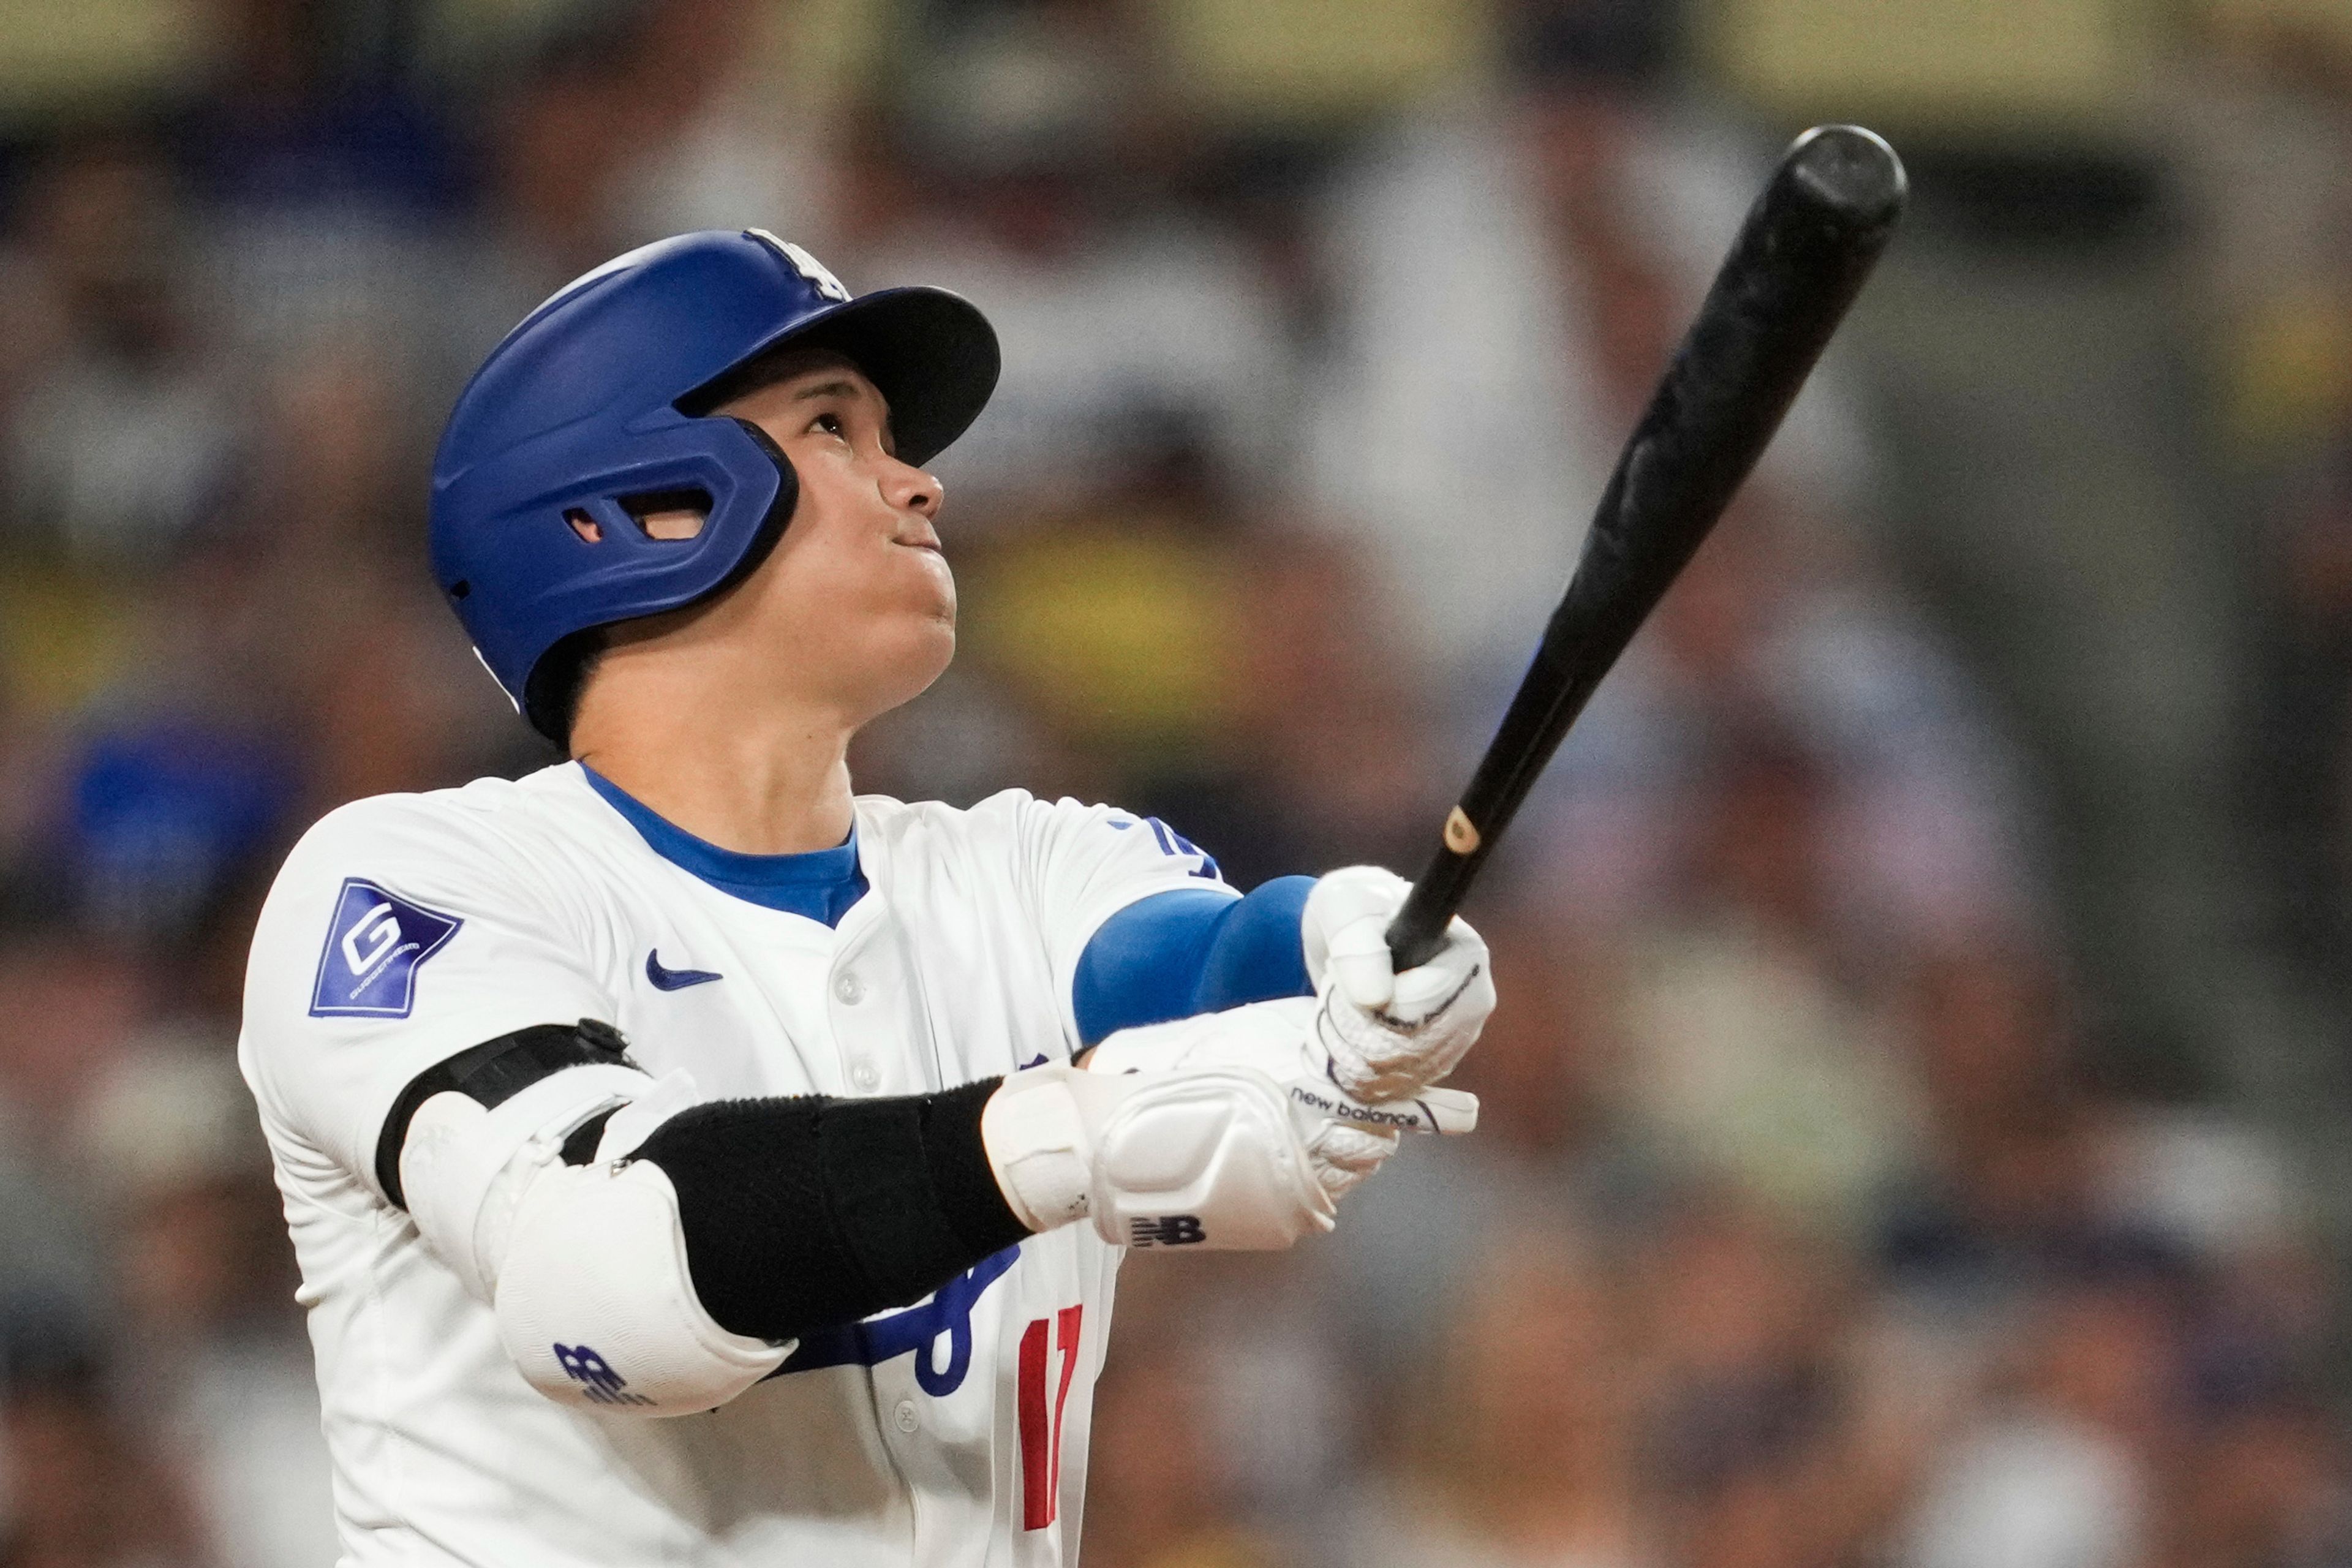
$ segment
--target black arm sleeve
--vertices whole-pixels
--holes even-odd
[[[803,1098],[734,1100],[693,1107],[661,1123],[632,1156],[661,1167],[677,1193],[690,1274],[697,1294],[713,1319],[731,1332],[777,1342],[910,1303],[1030,1234],[1004,1203],[981,1139],[981,1111],[1002,1079],[992,1079],[919,1096],[871,1100]]]

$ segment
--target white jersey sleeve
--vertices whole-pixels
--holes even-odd
[[[594,977],[595,923],[584,904],[514,853],[481,816],[446,798],[395,795],[358,802],[330,814],[306,834],[282,868],[260,916],[247,971],[245,1030],[247,1069],[265,1104],[290,1127],[384,1197],[374,1164],[383,1122],[405,1086],[422,1071],[473,1046],[532,1025],[614,1019],[616,1001]]]
[[[982,805],[982,810],[1003,805],[1015,816],[1017,876],[1045,940],[1055,997],[1074,1040],[1077,1032],[1070,998],[1077,966],[1089,941],[1110,916],[1143,899],[1170,891],[1204,890],[1233,899],[1240,896],[1223,879],[1213,858],[1160,821],[1112,807],[1085,805],[1066,797],[1049,804],[1013,791]]]

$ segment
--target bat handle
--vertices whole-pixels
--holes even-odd
[[[1442,844],[1428,863],[1384,933],[1393,969],[1399,973],[1429,962],[1444,944],[1446,929],[1467,893],[1486,844],[1458,805],[1447,817]]]
[[[1391,953],[1393,971],[1400,973],[1430,961],[1443,945],[1444,931],[1452,916],[1452,910],[1423,907],[1435,904],[1433,900],[1422,900],[1423,885],[1416,883],[1412,897],[1388,927],[1384,936]]]

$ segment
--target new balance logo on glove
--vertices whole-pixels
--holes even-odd
[[[1139,1248],[1162,1246],[1174,1247],[1202,1243],[1206,1239],[1202,1221],[1195,1215],[1181,1215],[1154,1217],[1138,1217],[1129,1221],[1129,1246]]]

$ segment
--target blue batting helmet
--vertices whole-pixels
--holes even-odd
[[[782,343],[836,352],[856,363],[888,401],[899,456],[921,465],[961,434],[986,403],[1001,368],[995,333],[972,304],[943,289],[902,287],[853,298],[814,258],[762,230],[694,232],[640,247],[583,276],[536,309],[495,348],[457,401],[435,457],[431,507],[432,563],[437,580],[491,673],[531,724],[561,743],[553,651],[567,638],[603,626],[690,605],[741,578],[763,559],[790,519],[798,482],[776,445],[748,421],[709,416],[708,405],[733,370]],[[647,512],[684,505],[705,509],[708,521],[691,539],[654,539],[639,523]]]

